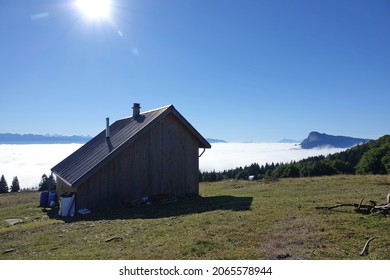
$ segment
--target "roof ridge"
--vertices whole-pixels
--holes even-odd
[[[153,109],[143,112],[140,113],[140,115],[147,114],[145,113],[150,113],[156,111],[164,109],[169,109],[167,108],[173,107],[173,104],[169,104],[171,105],[166,105],[159,108]],[[133,116],[127,116],[129,117],[125,117],[118,119],[117,120],[117,121],[133,118]]]
[[[172,106],[173,108],[173,105],[171,104],[163,106],[159,108],[158,108],[143,112],[141,112],[141,114],[148,113],[159,110],[166,109],[167,109]]]

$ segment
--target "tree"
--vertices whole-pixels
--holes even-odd
[[[202,172],[199,170],[198,177],[199,182],[203,182],[204,180]]]
[[[46,174],[43,174],[41,178],[41,180],[39,184],[39,188],[38,191],[47,191],[48,189],[48,178]]]
[[[260,167],[257,163],[253,163],[248,167],[245,169],[248,170],[249,174],[252,175],[256,175],[260,173]]]
[[[300,171],[296,164],[282,164],[280,165],[272,171],[271,175],[272,177],[281,178],[296,178],[300,176]]]
[[[387,167],[387,159],[390,154],[390,145],[389,144],[372,149],[365,153],[359,162],[356,167],[356,174],[388,174]]]
[[[4,175],[2,175],[0,181],[0,193],[8,193],[8,185],[4,177]]]
[[[346,162],[339,159],[335,159],[335,160],[330,161],[330,164],[335,171],[340,174],[354,174],[354,169],[350,164],[349,162]]]
[[[11,192],[18,192],[20,191],[20,187],[19,182],[17,177],[16,175],[13,179],[12,183],[10,189],[11,187]]]
[[[387,174],[390,174],[390,152],[389,152],[382,158],[382,162],[386,170]]]
[[[248,171],[246,170],[242,170],[244,171],[241,171],[237,174],[236,179],[239,180],[248,180],[249,175],[250,175]]]
[[[46,191],[50,189],[51,190],[55,190],[56,188],[56,183],[55,179],[53,175],[50,175],[48,178],[46,174],[43,174],[40,181],[38,191]]]

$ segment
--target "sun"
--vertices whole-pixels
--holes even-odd
[[[90,19],[97,19],[108,18],[110,14],[111,2],[110,0],[77,0],[76,3],[78,7],[85,16]]]

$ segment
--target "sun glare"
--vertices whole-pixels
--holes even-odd
[[[77,4],[78,8],[82,11],[83,14],[90,19],[96,19],[107,18],[109,17],[111,5],[110,0],[77,0]]]

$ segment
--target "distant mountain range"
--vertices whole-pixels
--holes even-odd
[[[93,137],[89,136],[83,136],[75,135],[71,136],[57,135],[47,135],[25,134],[0,133],[0,144],[63,144],[78,143],[83,144],[89,141]],[[372,140],[370,139],[365,139],[342,136],[335,136],[317,132],[310,132],[309,136],[304,140],[300,144],[303,149],[308,149],[328,146],[338,148],[347,148]],[[229,143],[226,141],[221,139],[207,138],[205,139],[210,143]],[[299,141],[288,139],[283,139],[277,143],[299,143]]]
[[[297,143],[301,142],[301,141],[290,139],[283,139],[277,142],[280,143]]]
[[[210,143],[228,143],[224,140],[220,139],[206,138],[206,140]]]
[[[0,133],[0,144],[58,144],[81,143],[85,143],[92,138],[89,136],[80,136],[72,135],[74,136],[52,135],[46,135],[24,134]]]
[[[81,136],[75,135],[71,136],[55,135],[47,135],[25,134],[1,133],[0,134],[0,144],[60,144],[79,143],[83,144],[89,141],[93,137],[89,136]],[[210,143],[228,143],[224,140],[220,139],[207,138],[206,140]]]
[[[355,138],[346,136],[335,136],[326,134],[314,131],[309,133],[308,137],[302,141],[300,145],[304,149],[309,149],[322,147],[327,146],[337,148],[349,148],[356,145],[370,141],[372,140],[370,139]]]

